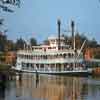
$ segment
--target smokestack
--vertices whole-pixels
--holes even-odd
[[[73,20],[72,19],[71,24],[72,36],[72,46],[73,44],[72,48],[74,49],[74,27],[75,25]]]
[[[61,23],[60,19],[57,20],[58,28],[58,50],[60,50],[60,29]]]

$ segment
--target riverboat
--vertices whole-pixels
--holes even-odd
[[[44,74],[56,74],[60,75],[64,74],[69,75],[87,75],[91,74],[91,70],[85,65],[82,50],[84,46],[86,41],[84,41],[80,49],[76,49],[75,46],[74,26],[74,21],[72,21],[71,26],[72,29],[73,45],[66,44],[65,41],[65,37],[60,35],[60,20],[58,20],[58,36],[52,36],[48,38],[48,45],[44,45],[44,44],[37,46],[29,46],[29,45],[22,50],[19,50],[17,53],[17,58],[16,65],[13,69],[19,72],[37,73]]]

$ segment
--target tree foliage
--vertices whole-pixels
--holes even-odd
[[[36,46],[37,44],[37,40],[36,39],[32,37],[31,39],[30,37],[30,45],[32,46]]]
[[[27,43],[21,38],[17,39],[17,40],[15,44],[16,46],[16,50],[23,49],[24,49],[24,45]]]
[[[6,35],[0,34],[0,51],[5,52],[7,51],[11,51],[15,50],[15,44],[12,40],[8,40]]]
[[[2,52],[11,51],[15,51],[21,49],[23,49],[28,46],[26,45],[29,43],[25,42],[25,40],[21,38],[20,38],[15,41],[17,42],[15,42],[12,40],[8,40],[6,35],[5,35],[1,33],[0,34],[0,51]],[[85,39],[86,41],[86,43],[83,49],[83,51],[84,53],[86,49],[89,48],[94,48],[95,51],[94,56],[96,58],[100,58],[100,52],[96,52],[96,49],[100,48],[100,45],[94,38],[90,40],[91,39],[89,39],[85,36],[82,34],[81,35],[78,33],[75,35],[76,49],[80,49]],[[65,35],[64,34],[66,44],[72,45],[72,37]],[[31,39],[30,37],[30,45],[32,46],[36,46],[37,44],[38,46],[37,41],[36,39],[32,37]],[[44,44],[47,45],[49,45],[49,41],[48,40],[44,40]]]
[[[2,35],[2,33],[0,33],[0,51],[5,51],[5,45],[7,41],[7,39],[6,35]]]
[[[2,11],[9,12],[11,13],[15,11],[12,9],[11,10],[11,6],[10,8],[11,4],[13,6],[21,7],[20,6],[20,0],[0,0],[0,9],[2,9]],[[9,5],[10,5],[9,7],[8,5]]]
[[[45,45],[49,45],[49,41],[48,40],[44,40],[43,42]]]
[[[86,40],[85,48],[89,47],[93,48],[97,48],[100,44],[98,44],[98,43],[95,39],[94,37],[91,41],[89,38],[87,38],[84,34],[80,34],[78,32],[75,36],[75,39],[76,49],[80,49],[84,41]],[[71,44],[72,46],[72,39],[74,38],[66,36],[65,35],[65,40],[67,44]]]

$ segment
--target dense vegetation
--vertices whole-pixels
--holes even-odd
[[[32,39],[31,37],[28,44],[23,38],[20,38],[15,41],[17,42],[11,41],[13,40],[8,40],[6,35],[0,34],[0,50],[1,52],[14,51],[21,49],[24,49],[27,44],[32,46],[33,45],[40,45],[38,44],[37,44],[37,40],[36,39],[32,37]],[[81,48],[81,47],[85,39],[86,41],[86,43],[84,48],[83,50],[84,52],[86,48],[94,48],[95,50],[99,48],[100,50],[100,44],[94,39],[90,40],[85,36],[82,34],[81,36],[78,32],[75,37],[76,41],[76,47],[77,49]],[[72,44],[72,37],[69,37],[65,35],[63,35],[65,38],[65,42],[68,44]],[[99,58],[100,58],[100,51],[99,53],[97,52],[96,52],[94,57]],[[48,44],[48,40],[44,40],[44,44]],[[3,60],[3,57],[2,58]]]

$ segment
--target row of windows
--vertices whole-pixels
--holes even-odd
[[[50,65],[46,65],[42,64],[39,65],[39,64],[25,63],[22,62],[22,67],[25,67],[30,68],[28,67],[37,68],[35,67],[39,68],[39,67],[43,68],[46,67],[44,68],[49,67],[54,68],[57,67],[55,68],[61,68],[62,67],[62,64],[56,64],[57,65],[55,66],[55,64]],[[75,65],[72,63],[67,64],[69,63],[65,63],[64,65],[63,63],[63,67],[69,69],[73,68],[74,65],[76,68],[83,67],[81,68],[85,68],[87,67],[83,64],[77,63]]]
[[[32,50],[37,50],[50,49],[56,49],[58,47],[46,47],[44,48],[32,48]],[[69,46],[65,47],[62,46],[59,48],[64,49],[69,49],[70,47]]]

